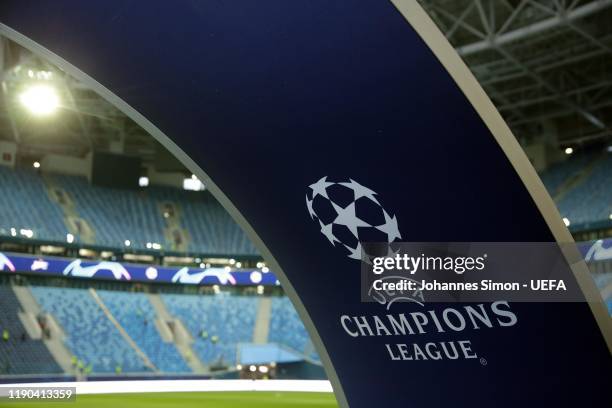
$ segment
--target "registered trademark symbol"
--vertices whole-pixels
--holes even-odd
[[[485,366],[487,365],[487,361],[486,359],[481,357],[480,360],[481,365]]]

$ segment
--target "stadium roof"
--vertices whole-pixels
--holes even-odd
[[[560,147],[593,141],[612,140],[612,0],[419,0],[469,66],[523,145],[544,139]],[[182,170],[183,166],[135,123],[84,85],[6,38],[0,38],[0,74],[3,86],[0,101],[0,139],[19,141],[21,154],[34,156],[51,152],[82,156],[93,148],[97,150],[109,150],[112,144],[119,145],[125,154],[138,156],[164,170]],[[60,120],[33,121],[28,119],[15,101],[17,92],[29,78],[31,70],[35,76],[38,72],[51,72],[63,103]]]
[[[564,145],[612,138],[612,0],[418,0],[466,62],[523,145],[533,141],[552,131],[558,135],[558,145]]]

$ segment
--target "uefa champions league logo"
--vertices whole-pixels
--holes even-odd
[[[381,242],[392,243],[401,238],[396,217],[383,208],[376,192],[351,179],[344,181],[334,182],[328,181],[328,177],[324,177],[309,186],[306,196],[306,204],[309,216],[319,224],[320,231],[329,241],[334,246],[343,248],[349,258],[360,260],[362,256],[362,242]]]

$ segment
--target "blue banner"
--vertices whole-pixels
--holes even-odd
[[[279,283],[275,275],[270,272],[265,272],[260,269],[232,269],[224,267],[198,268],[143,265],[106,261],[96,261],[80,259],[70,259],[54,257],[39,257],[27,255],[0,252],[0,273],[14,273],[19,272],[37,274],[48,276],[59,276],[92,279],[98,279],[137,282],[183,284],[200,285],[278,285]]]

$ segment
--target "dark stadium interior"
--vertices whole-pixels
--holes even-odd
[[[194,174],[135,122],[87,86],[39,56],[0,35],[0,232],[0,383],[53,379],[72,380],[163,378],[206,379],[327,379],[323,364],[298,313],[251,240]],[[552,2],[501,1],[496,4],[469,0],[453,1],[418,0],[465,61],[510,126],[553,199],[564,222],[580,246],[610,315],[612,311],[612,35],[612,9],[597,1]],[[568,4],[563,21],[552,21],[559,13],[552,4]],[[48,104],[31,105],[28,98],[51,98]],[[254,160],[225,153],[228,160]],[[502,26],[492,37],[491,20]]]

